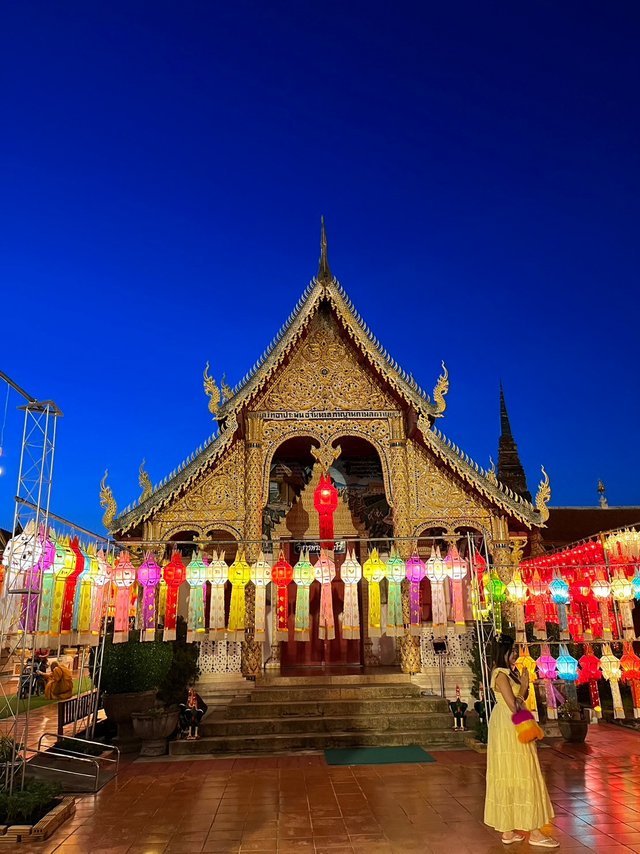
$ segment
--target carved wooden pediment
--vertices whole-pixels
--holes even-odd
[[[337,410],[353,411],[366,409],[385,410],[396,406],[395,402],[382,386],[372,369],[367,369],[359,362],[355,348],[345,339],[335,318],[329,313],[319,313],[311,322],[307,335],[301,340],[296,351],[287,365],[274,379],[252,408],[270,411],[298,411],[303,412]]]

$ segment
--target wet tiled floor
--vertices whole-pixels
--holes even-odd
[[[136,761],[124,762],[119,777],[96,796],[79,797],[77,815],[45,843],[21,850],[46,854],[178,854],[256,852],[291,854],[298,852],[324,852],[457,854],[534,850],[524,843],[503,847],[497,834],[482,825],[485,757],[467,750],[433,753],[437,761],[431,764],[343,767],[328,767],[321,754],[266,758]],[[539,752],[557,815],[553,832],[561,842],[561,851],[640,852],[640,735],[605,725],[591,727],[587,745],[572,746],[559,742]]]

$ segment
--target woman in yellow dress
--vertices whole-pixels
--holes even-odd
[[[512,639],[504,635],[496,642],[491,677],[491,686],[497,701],[489,719],[488,732],[486,790],[484,822],[502,834],[502,841],[505,845],[523,841],[525,836],[519,831],[530,831],[529,843],[533,846],[548,848],[559,848],[557,840],[547,836],[540,830],[555,816],[539,764],[535,742],[522,743],[518,740],[516,728],[511,719],[513,713],[524,707],[529,689],[529,674],[525,671],[521,678],[515,667],[517,656]]]

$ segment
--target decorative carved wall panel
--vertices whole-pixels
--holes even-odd
[[[319,314],[312,320],[307,336],[289,363],[275,381],[256,402],[255,408],[271,411],[297,410],[301,411],[330,410],[390,409],[396,406],[395,402],[376,380],[372,372],[359,364],[356,351],[343,337],[337,322],[332,315]]]

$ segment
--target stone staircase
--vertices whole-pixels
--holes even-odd
[[[430,748],[463,746],[462,734],[453,732],[451,715],[445,700],[431,696],[421,696],[421,690],[408,675],[394,673],[372,675],[332,676],[266,677],[258,680],[251,693],[233,697],[228,703],[211,706],[200,727],[201,738],[196,741],[175,741],[170,743],[170,754],[272,753],[306,750],[321,750],[332,747],[387,746],[417,744]]]

